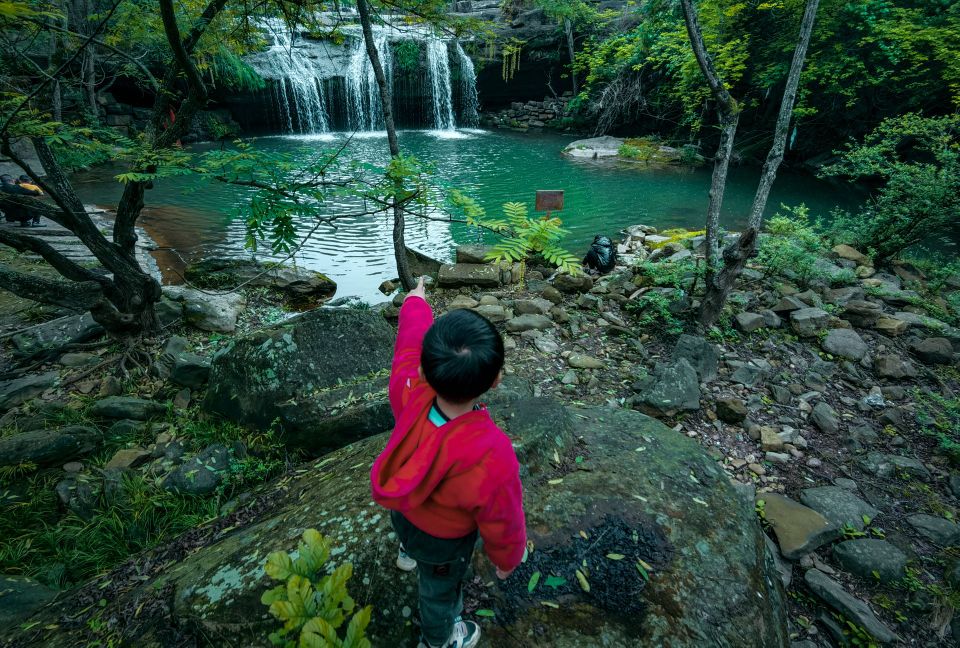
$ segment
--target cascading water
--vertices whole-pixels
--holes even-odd
[[[385,124],[379,90],[372,65],[369,60],[364,41],[362,37],[356,40],[347,70],[345,79],[348,107],[347,113],[350,128],[358,130],[385,130]],[[393,78],[392,57],[389,47],[389,42],[386,34],[377,34],[374,40],[386,80],[392,97]]]
[[[446,42],[436,38],[429,38],[427,42],[427,57],[428,75],[432,91],[434,126],[437,130],[454,130],[456,125],[454,119],[448,50]]]
[[[329,122],[322,80],[318,75],[311,60],[294,44],[292,35],[285,26],[271,23],[267,25],[273,36],[273,43],[263,60],[267,63],[266,69],[261,68],[260,73],[264,78],[275,80],[272,90],[273,98],[281,119],[286,125],[288,132],[313,133],[329,131]]]
[[[364,131],[383,131],[385,124],[379,90],[362,34],[353,25],[343,28],[348,37],[343,44],[298,37],[299,31],[279,22],[265,22],[262,27],[272,36],[270,48],[247,56],[246,60],[270,85],[264,96],[272,115],[269,121],[281,130],[290,133],[323,133],[333,128]],[[374,31],[374,43],[382,64],[399,126],[429,128],[449,132],[460,126],[476,126],[479,120],[475,70],[471,60],[458,42],[451,43],[428,31],[402,30],[380,27]],[[417,47],[404,46],[404,52],[397,51],[397,64],[393,47],[416,40]],[[410,60],[414,51],[418,58]]]
[[[465,126],[476,127],[479,123],[479,101],[476,86],[476,75],[473,62],[463,49],[458,40],[455,45],[458,58],[460,73],[460,80],[459,84],[461,105],[461,120]]]

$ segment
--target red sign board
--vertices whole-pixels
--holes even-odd
[[[549,212],[562,210],[564,205],[564,190],[536,190],[536,202],[535,211],[544,211]]]

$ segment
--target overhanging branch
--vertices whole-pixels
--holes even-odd
[[[20,297],[41,303],[60,306],[78,311],[90,310],[103,300],[103,293],[100,285],[93,281],[81,282],[67,282],[49,279],[32,274],[22,273],[0,263],[0,287]]]

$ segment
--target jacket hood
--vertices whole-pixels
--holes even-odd
[[[390,442],[375,462],[371,472],[372,493],[375,501],[386,508],[405,512],[423,504],[452,469],[465,469],[481,460],[486,453],[484,448],[469,441],[492,423],[486,408],[467,413],[448,422],[417,442],[407,438],[407,434],[396,434],[397,431],[409,431],[432,405],[436,392],[425,384],[416,389],[398,421]]]

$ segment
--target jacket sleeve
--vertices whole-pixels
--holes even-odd
[[[392,364],[389,385],[389,398],[395,419],[399,416],[404,404],[405,396],[413,382],[419,378],[418,371],[423,340],[427,331],[433,323],[433,313],[426,301],[418,297],[412,297],[405,300],[400,310],[398,331]]]
[[[521,563],[527,544],[524,514],[522,503],[523,492],[518,472],[515,468],[512,478],[508,479],[498,488],[490,499],[479,511],[475,517],[483,543],[484,551],[492,562],[503,571],[511,571]]]

